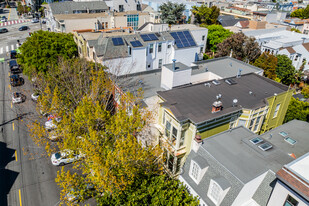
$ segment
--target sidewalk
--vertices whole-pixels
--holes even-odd
[[[23,19],[19,20],[14,20],[1,23],[0,22],[0,27],[3,26],[9,26],[10,25],[22,23],[32,21],[27,19],[26,19]]]

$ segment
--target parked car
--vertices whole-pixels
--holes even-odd
[[[40,21],[36,18],[35,18],[30,21],[33,23],[38,23]]]
[[[31,29],[27,26],[23,26],[19,28],[19,31],[23,31]]]
[[[49,132],[49,133],[47,137],[49,139],[52,141],[58,141],[62,138],[54,131],[53,131]]]
[[[60,151],[56,153],[52,154],[51,159],[52,164],[56,166],[62,166],[66,164],[72,163],[72,162],[80,160],[83,156],[78,153],[71,150],[65,149],[67,150]]]
[[[55,122],[60,122],[62,118],[57,117],[57,118],[50,119],[50,120],[45,122],[45,128],[48,130],[56,129],[57,128],[57,124],[56,126]]]
[[[38,92],[34,92],[36,93],[31,94],[31,99],[36,102],[37,102],[38,99],[40,95]]]
[[[16,50],[12,50],[10,53],[10,58],[12,59],[16,59],[17,53],[17,51]]]
[[[4,15],[1,19],[1,22],[7,22],[7,19]]]
[[[10,60],[9,63],[10,72],[13,74],[16,74],[21,72],[20,67],[17,63],[17,61],[15,60]]]
[[[16,86],[20,86],[24,84],[24,79],[17,74],[14,74],[10,76],[10,82],[11,86],[15,87]]]
[[[42,24],[46,24],[46,20],[44,20],[46,19],[42,20]]]
[[[8,29],[4,28],[0,28],[0,33],[4,33],[8,32]]]
[[[22,94],[18,92],[14,92],[13,94],[12,92],[12,103],[14,104],[18,103],[22,103],[23,101],[23,95]]]

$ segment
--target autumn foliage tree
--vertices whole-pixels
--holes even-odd
[[[276,73],[277,62],[277,58],[274,55],[267,53],[264,52],[261,56],[256,59],[253,65],[260,68],[264,70],[264,76],[265,76],[271,79],[275,80],[277,76]]]
[[[246,36],[241,32],[234,34],[228,38],[223,41],[223,42],[217,45],[217,50],[216,57],[220,57],[232,55],[232,57],[243,61],[252,63],[260,56],[261,52],[258,43],[256,42],[254,37],[248,37]]]

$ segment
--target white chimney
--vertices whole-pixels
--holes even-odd
[[[167,90],[171,89],[174,87],[180,86],[183,85],[190,84],[191,80],[191,74],[192,68],[183,64],[179,62],[176,63],[176,59],[172,59],[173,63],[169,64],[166,64],[162,66],[161,79],[161,87]]]
[[[199,148],[203,143],[203,140],[202,140],[200,135],[196,135],[192,142],[192,149],[196,154]]]

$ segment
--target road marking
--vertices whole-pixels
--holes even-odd
[[[12,105],[12,101],[11,104],[11,109],[13,106]]]
[[[6,52],[10,51],[9,50],[9,46],[6,46]]]
[[[9,88],[11,92],[11,85],[9,85]]]
[[[10,18],[11,12],[11,8],[8,16],[8,21]]]
[[[18,161],[17,156],[17,151],[15,149],[15,157],[16,161]]]
[[[19,188],[19,196],[20,206],[22,206],[21,196],[21,192]]]
[[[8,72],[8,76],[10,76],[10,72]]]
[[[3,54],[3,47],[1,47],[0,50],[0,54]]]
[[[14,121],[12,124],[13,130],[14,132]]]
[[[16,48],[20,47],[19,46],[19,44],[16,44]]]
[[[14,50],[14,45],[11,45],[11,50]]]

